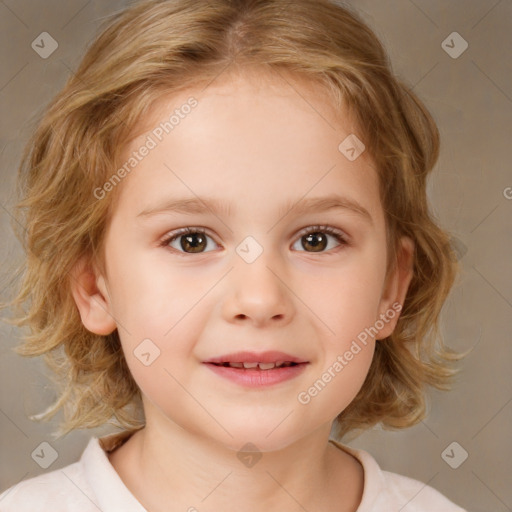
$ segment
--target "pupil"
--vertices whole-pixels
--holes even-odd
[[[183,250],[188,251],[189,249],[193,249],[189,252],[201,252],[205,247],[205,237],[200,233],[195,233],[193,234],[186,235],[181,238],[181,246]],[[194,242],[194,238],[200,239],[200,242]],[[187,244],[189,245],[187,248]]]
[[[318,252],[326,248],[326,238],[322,233],[316,232],[318,233],[311,233],[307,235],[306,236],[307,243],[311,245],[313,248],[313,252]],[[304,244],[303,243],[304,248],[306,248]],[[317,241],[314,240],[317,239]]]

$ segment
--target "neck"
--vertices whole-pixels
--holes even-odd
[[[305,438],[300,439],[279,450],[243,454],[228,448],[212,439],[194,435],[169,421],[162,423],[148,423],[145,428],[138,431],[120,448],[111,454],[111,462],[129,489],[148,511],[153,512],[180,510],[193,512],[207,510],[231,510],[234,502],[238,512],[269,512],[296,509],[352,512],[356,511],[362,496],[362,468],[357,460],[328,442],[330,425],[325,425]]]

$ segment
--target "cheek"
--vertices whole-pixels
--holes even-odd
[[[306,298],[305,302],[314,314],[320,319],[327,336],[333,343],[344,344],[360,333],[374,324],[378,317],[378,311],[381,295],[384,267],[377,262],[368,261],[362,261],[352,264],[340,264],[339,268],[330,268],[328,272],[315,275],[313,279],[303,280],[298,296]]]
[[[319,369],[299,391],[297,395],[297,405],[302,411],[307,412],[309,417],[323,418],[325,421],[333,419],[350,405],[361,388],[369,371],[374,352],[375,342],[371,341],[364,343],[356,341],[344,346],[340,345],[338,350],[334,350],[328,354],[325,360]]]
[[[132,253],[129,259],[122,260],[118,258],[118,264],[112,267],[110,279],[113,310],[117,320],[131,336],[144,337],[154,336],[158,338],[168,337],[168,332],[192,311],[207,287],[208,282],[202,286],[197,281],[191,280],[190,275],[165,261],[149,261],[141,254]]]

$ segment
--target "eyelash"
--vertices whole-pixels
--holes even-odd
[[[322,251],[318,254],[328,254],[334,250],[342,248],[349,245],[348,237],[340,230],[331,226],[325,225],[314,225],[300,231],[297,236],[297,240],[309,234],[321,232],[333,236],[341,245],[328,251]],[[211,237],[204,228],[200,228],[186,227],[167,234],[161,241],[159,245],[170,250],[175,253],[177,253],[181,256],[191,256],[194,254],[204,254],[209,251],[201,253],[188,253],[176,250],[168,245],[168,244],[181,236],[189,234],[200,234]],[[298,251],[300,252],[304,252],[308,253],[308,251]],[[315,252],[311,252],[308,254],[315,254]]]

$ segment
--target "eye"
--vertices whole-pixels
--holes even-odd
[[[208,245],[208,239],[211,239],[202,228],[193,228],[187,227],[167,235],[161,242],[161,246],[166,247],[171,247],[179,252],[183,252],[187,254],[193,254],[195,253],[210,252],[205,250]],[[172,243],[177,243],[178,247],[173,246]]]
[[[300,241],[302,246],[304,249],[311,248],[312,250],[307,250],[304,252],[326,252],[325,250],[328,245],[328,236],[335,238],[339,242],[340,246],[348,245],[348,237],[341,231],[330,226],[320,226],[311,226],[304,230],[299,234],[300,238],[296,243]]]
[[[159,244],[163,247],[169,247],[181,255],[209,252],[206,249],[212,245],[208,243],[208,239],[213,240],[206,232],[203,228],[199,228],[187,227],[168,234]],[[342,231],[330,226],[322,226],[319,225],[306,228],[299,233],[299,239],[294,245],[300,241],[303,248],[308,252],[326,252],[325,250],[328,246],[328,236],[336,239],[340,246],[348,245],[348,238]]]

